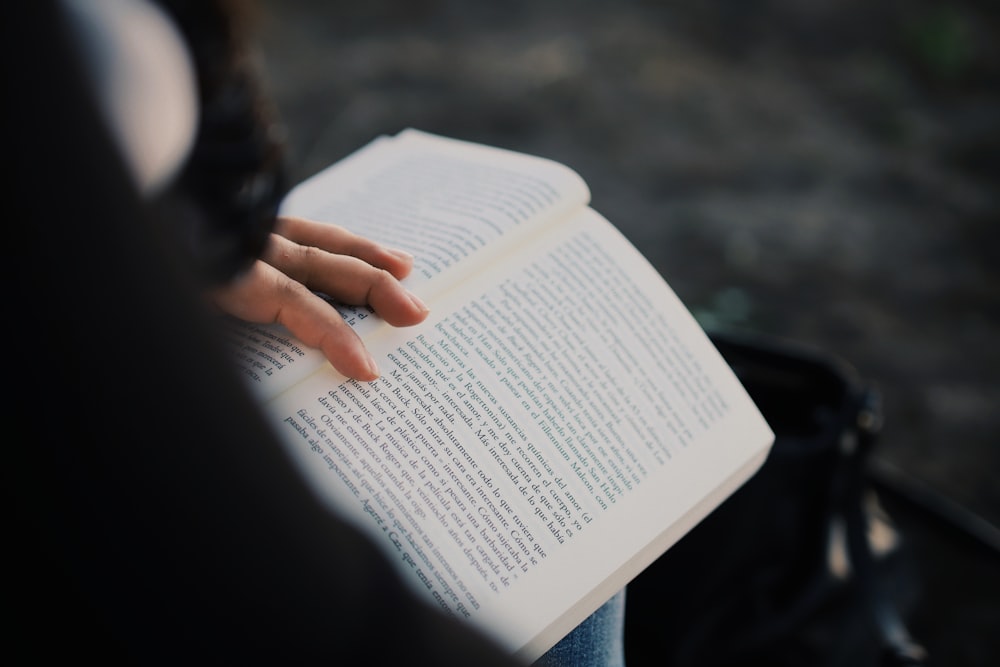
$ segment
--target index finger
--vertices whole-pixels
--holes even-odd
[[[404,251],[387,247],[335,224],[318,222],[291,216],[282,216],[277,219],[274,229],[275,233],[301,245],[316,247],[331,253],[351,256],[362,260],[375,267],[386,270],[398,279],[404,279],[413,268],[413,256]]]

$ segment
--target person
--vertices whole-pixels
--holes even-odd
[[[3,474],[8,506],[15,508],[15,559],[8,603],[18,610],[12,650],[34,660],[59,657],[70,644],[75,655],[100,655],[104,663],[175,663],[180,660],[243,662],[400,661],[490,665],[512,664],[511,658],[466,626],[424,609],[367,540],[323,509],[282,453],[257,405],[225,361],[206,301],[226,313],[258,322],[279,321],[306,343],[320,348],[339,371],[363,381],[379,373],[359,338],[314,291],[351,303],[367,303],[392,324],[405,326],[425,320],[428,308],[402,286],[413,258],[330,225],[275,215],[284,191],[278,155],[241,58],[219,58],[233,47],[227,2],[158,2],[180,28],[182,51],[190,49],[198,82],[180,80],[164,103],[182,109],[171,141],[147,144],[149,115],[133,124],[135,97],[110,101],[93,69],[95,48],[106,59],[114,42],[92,32],[101,4],[120,20],[133,9],[150,21],[151,35],[162,29],[150,2],[43,2],[4,7],[4,62],[14,63],[30,52],[30,66],[8,68],[4,82],[26,102],[11,109],[12,219],[19,221],[23,255],[10,305],[28,324],[31,334],[8,342],[8,349],[30,348],[34,355],[13,354],[14,398],[4,408],[20,435]],[[605,659],[604,646],[620,659],[620,595],[545,657],[546,664],[583,664]],[[200,105],[197,126],[183,119],[183,105],[194,96]],[[163,84],[179,72],[146,73],[142,85]],[[140,53],[112,62],[140,67]],[[59,641],[45,641],[59,627]],[[170,60],[156,47],[157,61]]]
[[[205,3],[176,0],[141,1],[131,0],[64,1],[80,49],[90,56],[81,59],[118,147],[129,165],[137,188],[150,200],[160,203],[165,224],[181,227],[186,246],[180,249],[214,305],[229,315],[259,323],[280,322],[305,344],[321,349],[336,369],[348,377],[368,381],[378,377],[376,365],[355,333],[316,291],[348,304],[370,306],[388,323],[404,327],[424,320],[429,309],[398,282],[411,271],[413,258],[404,252],[383,247],[335,225],[275,215],[285,191],[284,163],[273,111],[262,93],[245,44],[245,5],[218,0]]]

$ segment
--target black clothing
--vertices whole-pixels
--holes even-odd
[[[6,249],[6,365],[15,368],[6,384],[3,486],[14,529],[4,541],[6,557],[7,644],[18,664],[51,662],[64,655],[115,663],[281,663],[488,665],[511,664],[492,645],[414,600],[370,543],[319,505],[285,456],[252,398],[231,368],[168,231],[140,201],[99,120],[61,29],[54,1],[4,3],[1,15],[7,145]]]

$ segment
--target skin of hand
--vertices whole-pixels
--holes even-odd
[[[387,322],[396,326],[409,326],[422,322],[429,312],[424,303],[399,283],[412,269],[414,257],[402,251],[390,249],[335,225],[286,216],[278,219],[265,251],[249,270],[230,283],[209,293],[210,300],[225,313],[253,323],[280,323],[305,344],[320,349],[335,368],[345,376],[363,381],[372,381],[380,375],[377,365],[362,341],[336,310],[312,291],[321,292],[347,305],[369,305]]]

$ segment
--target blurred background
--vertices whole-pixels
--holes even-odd
[[[905,491],[894,512],[920,571],[918,603],[912,614],[913,630],[939,665],[1000,665],[1000,572],[996,553],[957,525],[995,540],[1000,522],[1000,126],[1000,9],[993,1],[725,0],[679,3],[649,1],[463,0],[260,0],[256,30],[265,79],[286,126],[292,176],[299,181],[376,137],[410,127],[549,157],[574,167],[592,187],[592,205],[621,229],[650,260],[709,330],[757,332],[818,348],[843,358],[882,389],[885,419],[874,467]]]

